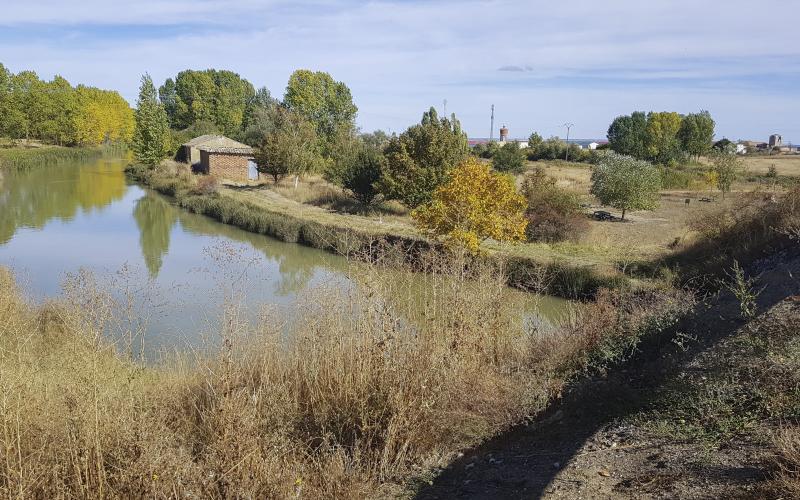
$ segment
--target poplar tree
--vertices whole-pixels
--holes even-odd
[[[168,155],[170,144],[169,125],[168,118],[163,105],[159,102],[155,86],[149,73],[142,76],[135,117],[136,121],[133,143],[133,149],[137,160],[145,165],[154,166]]]

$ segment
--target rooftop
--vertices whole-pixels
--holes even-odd
[[[252,147],[221,135],[208,134],[197,137],[183,144],[183,146],[195,147],[212,152],[232,152],[230,151],[217,151],[220,150],[243,150],[239,152],[252,152]]]

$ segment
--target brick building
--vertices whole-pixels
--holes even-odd
[[[194,171],[211,175],[228,180],[239,181],[257,180],[259,176],[253,156],[253,149],[247,145],[233,140],[227,137],[219,135],[202,135],[182,145],[182,154],[183,160],[192,165]]]
[[[242,182],[258,180],[259,174],[256,168],[256,163],[253,157],[253,149],[247,146],[242,147],[226,147],[214,148],[204,147],[200,148],[200,163],[199,170],[203,173],[224,179]]]

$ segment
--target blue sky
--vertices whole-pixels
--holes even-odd
[[[441,109],[444,98],[473,138],[489,135],[489,105],[496,104],[496,127],[506,123],[514,137],[525,137],[535,129],[543,135],[564,135],[563,122],[574,122],[572,137],[602,138],[611,119],[634,110],[673,110],[686,113],[708,108],[717,121],[717,137],[765,140],[770,133],[781,133],[785,140],[800,143],[800,32],[797,28],[799,0],[625,0],[552,2],[528,0],[460,1],[250,0],[31,0],[7,2],[0,17],[0,60],[14,72],[31,68],[47,79],[58,73],[72,82],[117,89],[133,103],[141,73],[148,71],[158,83],[184,69],[224,68],[234,70],[258,86],[266,85],[274,95],[281,97],[290,73],[297,67],[327,71],[350,86],[359,109],[358,122],[365,132],[378,128],[398,132],[417,120],[431,104]]]

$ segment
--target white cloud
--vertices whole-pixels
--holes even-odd
[[[135,96],[139,74],[148,70],[159,81],[185,68],[227,67],[280,95],[291,71],[300,67],[325,70],[349,84],[360,108],[359,121],[366,129],[387,128],[397,131],[418,120],[423,110],[446,99],[473,135],[488,135],[488,105],[497,103],[499,117],[521,136],[536,128],[546,134],[559,132],[557,124],[573,120],[578,136],[600,137],[613,116],[636,109],[673,109],[686,112],[708,107],[719,118],[721,135],[759,137],[775,130],[800,141],[800,131],[794,118],[800,110],[800,99],[785,89],[800,75],[800,38],[782,0],[760,1],[757,13],[752,2],[741,0],[606,1],[574,0],[566,4],[538,1],[357,1],[149,0],[115,2],[39,0],[6,5],[0,23],[30,36],[0,39],[0,59],[14,70],[32,68],[44,75],[59,73],[74,81],[120,89],[129,100]],[[37,37],[46,25],[71,27],[78,35],[71,40]],[[147,26],[160,29],[158,36],[147,35]],[[126,32],[126,37],[114,37],[115,26]],[[769,23],[752,22],[757,16],[768,16]]]

